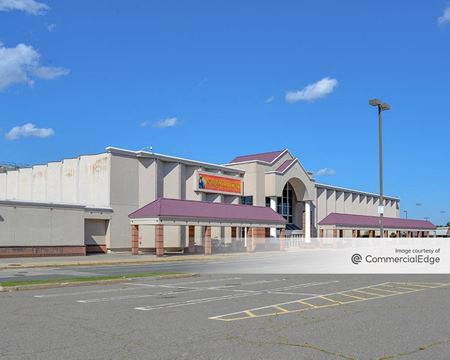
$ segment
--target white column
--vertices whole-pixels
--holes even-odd
[[[270,197],[270,208],[276,212],[277,212],[277,197]],[[276,238],[277,236],[276,228],[270,228],[270,236]]]
[[[311,208],[310,201],[305,201],[305,224],[303,224],[304,234],[305,243],[310,243],[311,241]]]

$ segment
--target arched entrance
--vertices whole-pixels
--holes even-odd
[[[311,205],[311,198],[307,188],[303,182],[298,178],[290,178],[285,184],[279,196],[269,198],[265,201],[270,202],[270,206],[287,220],[287,224],[286,229],[288,234],[298,238],[303,236],[304,242],[308,243],[311,241],[311,237],[313,225],[313,215]]]

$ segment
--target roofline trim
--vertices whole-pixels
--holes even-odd
[[[343,192],[349,192],[361,194],[366,195],[370,195],[368,196],[379,198],[380,196],[379,194],[368,192],[366,192],[359,190],[348,188],[331,185],[329,185],[321,183],[315,183],[316,187],[324,188],[342,191]],[[400,201],[400,197],[389,196],[383,195],[384,199],[399,201]]]
[[[113,209],[110,207],[101,207],[90,205],[79,204],[63,203],[43,202],[31,201],[15,200],[11,200],[5,199],[7,200],[0,200],[0,205],[13,206],[29,206],[34,207],[57,208],[67,208],[78,209],[88,211],[98,211],[113,212]]]
[[[178,157],[151,152],[141,150],[137,151],[130,150],[109,146],[106,149],[107,152],[113,154],[129,155],[133,156],[137,158],[152,158],[171,161],[176,162],[181,162],[187,164],[202,166],[209,168],[242,174],[246,172],[243,170],[235,169],[231,169],[228,167],[222,165],[205,162]]]

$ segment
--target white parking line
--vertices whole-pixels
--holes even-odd
[[[181,302],[166,303],[152,306],[136,307],[136,310],[148,311],[162,309],[166,308],[170,308],[200,304],[202,303],[218,301],[234,299],[252,296],[261,295],[258,293],[242,293],[244,294],[226,295],[222,296],[205,298],[189,300]]]
[[[289,279],[259,280],[233,284],[213,286],[209,287],[181,286],[179,285],[194,284],[200,284],[220,281],[241,280],[239,277],[230,277],[232,278],[214,279],[184,282],[159,284],[133,283],[124,283],[124,285],[129,285],[131,288],[103,290],[104,292],[113,291],[125,291],[135,289],[142,289],[146,288],[159,289],[170,289],[173,291],[167,292],[161,292],[150,294],[144,294],[122,295],[108,297],[88,299],[78,299],[76,302],[85,304],[136,299],[142,299],[154,297],[205,291],[210,291],[234,292],[235,294],[226,295],[214,297],[215,301],[222,299],[231,299],[249,295],[263,295],[268,294],[283,295],[306,296],[316,296],[316,293],[312,293],[296,292],[291,290],[316,286],[326,285],[339,282],[337,280],[322,282],[312,282],[272,288],[256,290],[250,289],[235,289],[235,287],[250,285],[268,284],[275,282],[285,281]],[[150,306],[152,311],[154,307],[158,308],[166,306],[167,304]],[[198,300],[189,300],[186,304],[195,304]],[[87,295],[91,292],[80,292],[79,295]],[[47,296],[59,295],[63,296],[67,294],[50,294]],[[67,296],[71,295],[75,295],[78,293],[68,293]],[[98,290],[91,293],[102,292],[102,290]],[[43,297],[44,295],[36,295]]]
[[[268,289],[264,290],[238,290],[243,292],[239,293],[241,294],[227,295],[190,300],[178,302],[165,303],[156,305],[136,307],[135,310],[147,311],[186,306],[200,304],[208,302],[230,300],[251,296],[255,296],[271,294],[276,294],[276,289]],[[329,281],[331,282],[325,282],[309,283],[294,285],[285,288],[296,288],[303,287],[324,285],[339,282],[337,281]],[[316,296],[317,294],[297,294],[291,294],[293,295]],[[198,288],[208,290],[207,288]],[[215,290],[213,287],[211,290]],[[226,290],[224,289],[218,289],[221,290]]]
[[[180,292],[173,291],[173,292],[162,293],[152,294],[144,294],[126,295],[106,298],[88,299],[77,300],[77,302],[82,303],[94,303],[105,302],[116,301],[132,299],[136,299],[153,297],[160,296],[166,296],[170,295],[179,294]],[[194,290],[189,290],[182,293],[189,293],[199,291],[196,289],[192,289]]]
[[[45,298],[60,297],[69,296],[82,295],[86,295],[98,293],[118,292],[127,291],[137,291],[141,289],[137,288],[128,287],[126,288],[117,288],[111,289],[95,290],[76,292],[61,293],[49,294],[34,295],[33,297],[36,298]]]
[[[225,278],[215,279],[204,280],[185,282],[171,283],[161,284],[157,284],[137,283],[127,283],[127,285],[139,286],[156,287],[170,287],[170,286],[174,287],[178,287],[178,285],[186,285],[203,283],[214,282],[224,281],[237,280],[241,280],[241,278],[239,277],[233,277],[229,278]]]

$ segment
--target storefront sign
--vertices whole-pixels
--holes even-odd
[[[230,194],[240,195],[242,190],[242,180],[239,178],[225,176],[202,172],[198,172],[197,190],[199,191]]]

